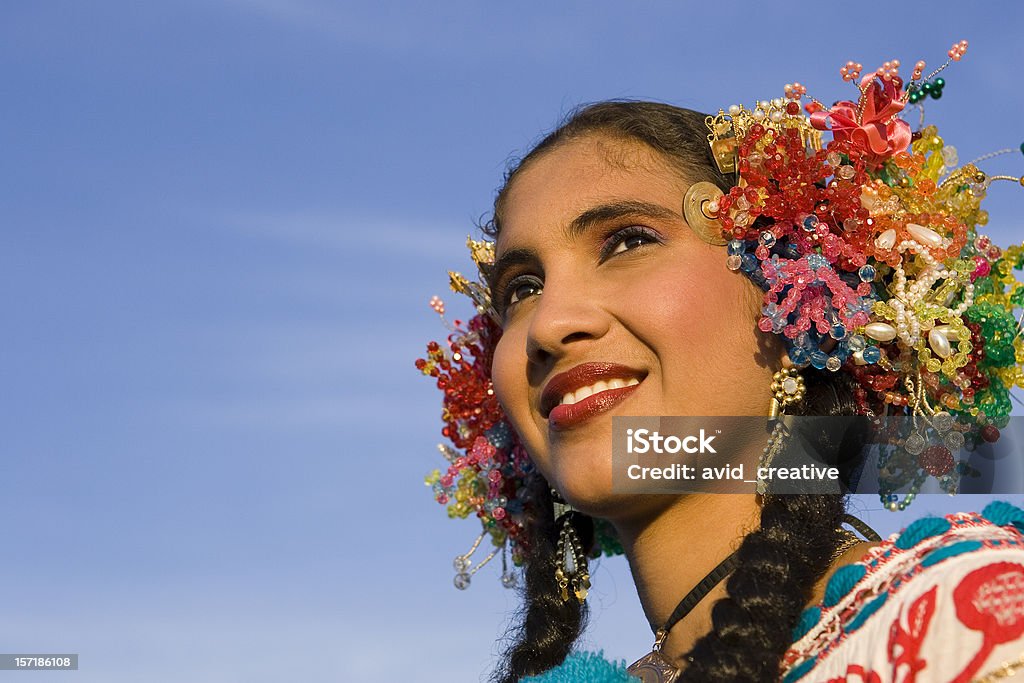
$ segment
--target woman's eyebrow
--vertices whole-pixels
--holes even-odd
[[[591,229],[601,224],[626,217],[645,217],[665,220],[682,219],[681,214],[654,203],[631,200],[622,200],[603,204],[587,209],[571,221],[564,229],[565,238],[570,240],[578,238]],[[525,248],[516,248],[503,253],[488,270],[486,279],[490,288],[494,289],[501,281],[504,273],[515,265],[536,264],[539,260],[535,251]]]
[[[565,229],[565,236],[570,239],[577,238],[590,229],[599,224],[629,216],[647,217],[665,220],[677,219],[682,218],[680,214],[657,204],[632,200],[625,200],[604,204],[588,209],[575,218]]]
[[[538,261],[537,254],[532,249],[524,248],[518,248],[507,251],[497,259],[493,265],[487,268],[485,274],[488,287],[493,291],[499,284],[502,280],[506,271],[515,266],[527,264],[536,264]]]

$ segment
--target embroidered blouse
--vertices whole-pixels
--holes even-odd
[[[828,582],[823,603],[804,611],[794,635],[795,641],[783,658],[783,683],[878,683],[928,681],[959,683],[1002,678],[1024,667],[1024,510],[998,501],[987,506],[982,514],[964,513],[920,519],[869,552],[861,561],[839,568]]]
[[[871,550],[861,561],[839,568],[828,581],[822,603],[805,610],[794,633],[794,642],[783,657],[781,683],[945,683],[992,682],[1024,670],[1024,511],[1005,502],[994,502],[981,513],[964,513],[920,519]],[[588,682],[593,683],[624,683],[637,680],[625,673],[625,662],[612,663],[593,653],[578,653],[543,675],[523,680],[532,683]]]

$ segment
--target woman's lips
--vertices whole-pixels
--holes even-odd
[[[609,410],[623,400],[641,385],[635,384],[630,386],[606,390],[592,395],[574,404],[567,404],[559,405],[552,409],[548,416],[549,426],[554,429],[562,430],[570,428],[598,414]]]
[[[607,411],[630,395],[645,378],[646,373],[627,366],[612,363],[592,362],[579,365],[567,371],[556,375],[546,384],[541,395],[540,408],[542,416],[548,419],[550,427],[557,429],[567,429],[599,413]],[[604,389],[573,403],[561,403],[566,394],[574,393],[585,387],[591,387],[600,382],[608,383],[618,379],[617,385],[625,381],[633,384]]]

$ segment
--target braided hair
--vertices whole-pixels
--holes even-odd
[[[845,498],[839,495],[765,495],[759,528],[746,536],[737,550],[739,565],[727,582],[728,596],[715,604],[712,611],[713,629],[699,640],[687,655],[689,663],[680,680],[707,683],[778,681],[781,659],[791,642],[789,637],[816,582],[824,575],[840,539],[838,530],[845,514]],[[549,670],[563,662],[586,625],[587,607],[574,600],[561,601],[555,577],[557,533],[548,485],[538,473],[528,483],[532,504],[524,526],[530,554],[526,558],[524,604],[520,620],[509,633],[510,643],[494,674],[493,681],[508,683]],[[643,143],[659,152],[693,182],[711,181],[727,192],[732,182],[718,171],[706,142],[705,114],[660,103],[612,101],[587,106],[571,114],[564,124],[541,140],[524,158],[511,167],[496,198],[493,218],[481,228],[491,238],[500,233],[503,206],[510,183],[532,160],[563,143],[594,132]],[[807,381],[807,398],[801,405],[804,415],[855,415],[850,380],[839,373],[810,372]],[[864,429],[850,428],[838,447],[830,446],[845,476],[857,465]],[[573,523],[586,548],[593,542],[593,520],[583,515],[573,515]]]
[[[535,472],[527,482],[531,504],[525,527],[530,550],[525,568],[524,609],[513,639],[515,643],[509,650],[496,675],[498,681],[513,683],[523,677],[541,673],[560,664],[565,659],[573,645],[586,627],[587,605],[574,599],[562,602],[555,574],[557,559],[556,544],[558,529],[555,522],[549,484]],[[572,522],[584,547],[589,547],[593,542],[593,520],[585,515],[575,514]]]

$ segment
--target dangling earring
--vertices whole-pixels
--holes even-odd
[[[488,535],[485,529],[477,538],[467,552],[454,558],[453,565],[456,572],[453,583],[456,588],[460,590],[466,590],[470,585],[472,577],[476,572],[492,560],[498,553],[500,549],[496,548],[474,567],[472,565],[472,557],[484,539]],[[505,545],[502,545],[501,550],[504,554]],[[503,564],[505,559],[503,553]]]
[[[685,220],[692,230],[704,241],[712,245],[721,246],[727,243],[722,234],[722,229],[719,219],[719,199],[724,196],[723,192],[716,184],[706,181],[701,181],[691,185],[685,193],[683,201],[683,211]]]
[[[765,447],[760,457],[758,465],[759,471],[768,467],[781,450],[789,431],[782,418],[785,413],[786,408],[803,400],[806,390],[804,379],[796,370],[789,368],[784,368],[774,374],[770,388],[772,395],[768,416],[770,421],[774,422],[771,434]],[[756,488],[757,494],[764,495],[767,491],[767,485],[764,479],[758,476]]]
[[[763,470],[769,467],[771,463],[780,452],[787,436],[788,436],[788,431],[783,421],[779,419],[775,423],[766,445],[759,459],[758,466],[758,475],[756,486],[756,493],[760,495],[767,493],[767,482],[759,475]]]
[[[787,407],[803,400],[806,390],[806,386],[803,378],[798,371],[790,368],[784,368],[774,374],[770,388],[773,395],[769,409],[769,418],[776,419],[783,413]]]
[[[564,501],[556,491],[551,489],[555,522],[560,525],[556,556],[556,567],[555,574],[559,587],[562,601],[567,602],[570,598],[570,589],[581,604],[585,601],[591,584],[587,566],[587,558],[572,522],[573,516],[580,514]]]

